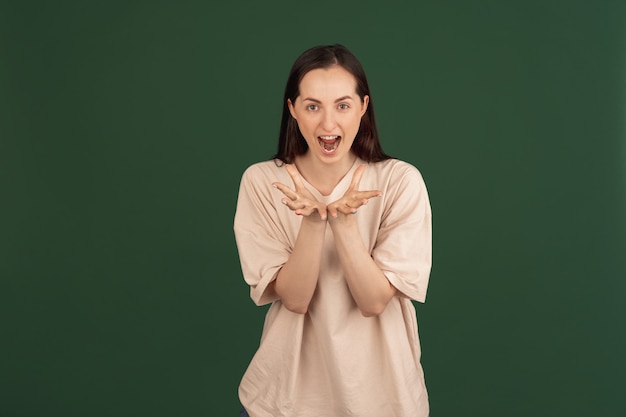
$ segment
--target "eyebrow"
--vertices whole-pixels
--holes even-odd
[[[346,100],[348,99],[353,100],[353,97],[349,95],[345,95],[347,96],[343,96],[335,100],[335,103]],[[321,101],[317,99],[308,97],[310,98],[304,98],[303,101],[311,101],[317,103],[321,103]]]

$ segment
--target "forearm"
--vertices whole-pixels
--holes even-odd
[[[374,316],[382,313],[390,300],[396,295],[397,291],[390,283],[382,271],[374,261],[363,242],[358,229],[355,217],[349,215],[330,220],[331,229],[333,233],[337,251],[348,286],[355,301],[364,316]]]
[[[326,227],[326,222],[308,217],[303,217],[300,229],[292,252],[287,261],[280,270],[274,283],[275,291],[279,295],[284,306],[291,311],[302,314],[306,313],[316,288],[319,274]]]

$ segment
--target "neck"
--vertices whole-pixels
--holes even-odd
[[[352,167],[356,159],[355,155],[350,153],[349,157],[335,163],[326,164],[314,158],[313,159],[308,152],[306,154],[296,157],[295,164],[300,173],[308,183],[313,186],[323,195],[329,195],[336,186]]]

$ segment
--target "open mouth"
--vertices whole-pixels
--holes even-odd
[[[335,152],[338,147],[341,140],[341,136],[332,135],[334,136],[318,136],[317,138],[321,148],[323,152],[327,154],[331,154]]]

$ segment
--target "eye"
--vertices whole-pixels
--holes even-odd
[[[338,108],[341,110],[346,110],[350,108],[350,106],[349,105],[345,103],[342,103],[338,105]]]
[[[314,104],[310,104],[306,106],[306,109],[310,111],[316,111],[318,108],[318,106]]]

